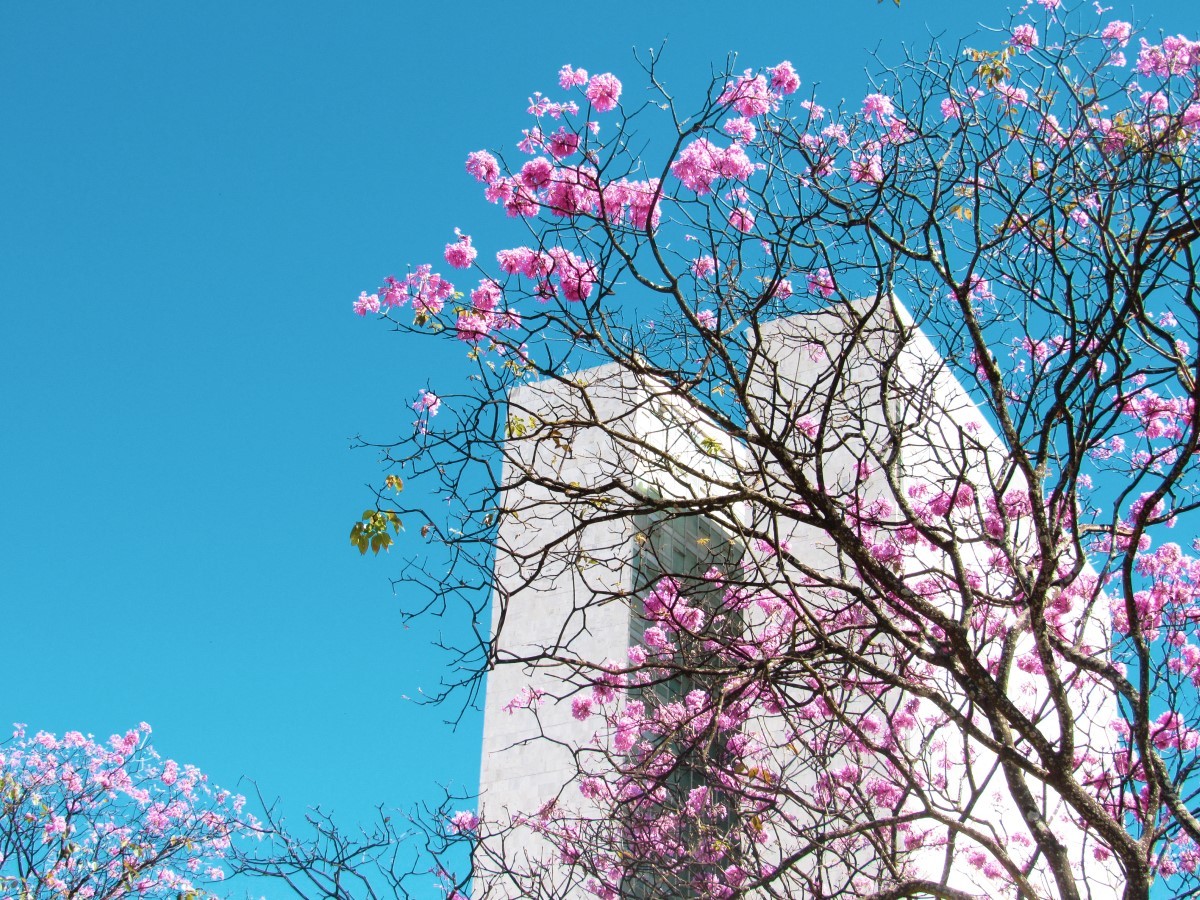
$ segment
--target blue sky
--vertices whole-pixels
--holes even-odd
[[[381,803],[404,808],[448,783],[471,789],[477,777],[480,716],[469,710],[456,731],[442,722],[451,713],[403,700],[437,684],[441,659],[429,644],[453,622],[403,625],[399,611],[414,598],[389,587],[405,549],[361,560],[345,536],[383,474],[371,451],[347,452],[353,434],[385,440],[410,428],[415,392],[462,365],[441,343],[412,342],[350,314],[351,299],[410,264],[438,258],[455,225],[472,233],[485,256],[504,224],[461,168],[468,150],[514,144],[530,92],[552,89],[563,62],[618,74],[631,96],[641,84],[630,50],[666,44],[664,76],[686,98],[732,50],[746,67],[792,59],[807,85],[819,80],[826,105],[862,98],[870,52],[965,36],[979,19],[1002,22],[1004,6],[906,0],[901,9],[867,0],[735,7],[728,3],[486,4],[265,2],[129,2],[6,3],[0,6],[0,606],[6,668],[0,721],[106,734],[149,720],[160,752],[204,767],[223,786],[248,775],[293,810],[319,803],[351,822]],[[1195,27],[1182,2],[1155,0],[1138,13],[1171,33]]]

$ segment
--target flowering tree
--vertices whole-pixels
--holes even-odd
[[[30,900],[43,898],[212,897],[202,886],[224,879],[224,864],[234,838],[254,831],[254,818],[242,812],[243,798],[213,788],[197,768],[161,759],[149,743],[150,727],[144,723],[139,728],[113,737],[104,745],[78,732],[68,732],[62,739],[43,731],[29,738],[19,724],[11,740],[0,746],[0,895]]]
[[[360,551],[385,548],[403,519],[450,554],[451,570],[408,567],[437,602],[466,604],[481,636],[473,670],[512,687],[507,710],[529,724],[510,752],[542,752],[565,772],[560,787],[531,809],[501,808],[484,795],[479,816],[454,826],[474,836],[477,896],[1145,897],[1158,879],[1180,896],[1200,895],[1200,636],[1200,566],[1177,537],[1195,518],[1200,300],[1196,280],[1200,42],[1139,33],[1131,23],[1041,0],[1004,29],[882,69],[858,106],[827,110],[790,63],[716,77],[695,112],[683,113],[649,59],[645,100],[631,102],[617,77],[564,66],[555,94],[534,94],[516,155],[472,152],[465,167],[524,236],[486,261],[470,236],[457,232],[443,259],[473,282],[462,290],[429,264],[359,297],[354,310],[386,317],[397,330],[460,343],[478,367],[464,387],[431,381],[416,399],[414,436],[385,450],[396,470],[351,536]],[[538,596],[564,598],[536,638],[513,634],[522,607]],[[629,623],[623,657],[596,657],[594,637],[614,615]],[[414,481],[428,484],[438,503],[408,502]]]

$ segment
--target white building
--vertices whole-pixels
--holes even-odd
[[[866,303],[764,324],[747,348],[742,397],[716,400],[733,423],[705,420],[669,382],[612,365],[522,387],[510,393],[492,623],[497,663],[487,683],[480,802],[486,836],[478,852],[475,896],[593,896],[605,886],[570,866],[561,835],[545,841],[537,813],[557,828],[577,819],[582,853],[595,841],[618,844],[601,803],[581,794],[582,776],[611,768],[615,750],[599,716],[574,714],[607,669],[629,668],[629,648],[644,641],[643,598],[663,573],[691,579],[684,589],[700,592],[711,567],[801,605],[798,622],[828,621],[829,641],[855,603],[854,592],[877,589],[827,528],[806,524],[798,478],[854,531],[845,511],[875,506],[871,515],[896,527],[860,528],[857,539],[883,564],[893,550],[905,579],[919,586],[966,568],[983,573],[979,596],[1003,595],[1012,576],[995,570],[996,543],[979,534],[991,498],[1000,498],[999,522],[1009,546],[1029,546],[1028,523],[1003,503],[1023,487],[994,431],[902,308]],[[897,687],[873,692],[844,679],[893,660],[897,640],[864,643],[854,665],[838,654],[820,653],[812,625],[794,624],[783,634],[789,673],[776,684],[781,711],[762,701],[739,728],[757,739],[763,771],[773,773],[776,798],[758,841],[727,839],[721,860],[705,859],[683,870],[719,886],[739,857],[786,868],[790,875],[755,896],[855,896],[907,878],[947,883],[971,896],[1015,896],[1017,882],[1037,896],[1058,896],[1050,871],[1032,850],[1031,828],[1051,828],[1093,898],[1119,895],[1114,872],[1046,785],[1036,784],[1043,822],[1025,823],[994,752],[963,730],[975,715],[973,702],[946,672],[930,666],[919,677],[962,717]],[[886,850],[852,833],[888,778],[885,752],[862,755],[819,737],[798,715],[815,705],[836,710],[822,728],[852,729],[874,717],[910,716],[914,721],[895,750],[914,768],[942,767],[922,788],[911,787],[880,816],[916,816],[925,824],[891,829],[896,846]],[[1112,701],[1081,680],[1067,692],[1080,765],[1100,767],[1114,745]],[[1050,742],[1062,733],[1043,678],[1011,666],[1010,695]],[[938,597],[942,612],[961,618],[985,661],[1002,612],[976,623],[960,592]],[[1097,654],[1107,646],[1107,623],[1081,609],[1066,608],[1058,624]],[[905,547],[903,528],[940,493],[952,499],[929,525],[947,538],[942,550],[926,542]],[[691,885],[639,883],[636,873],[608,886],[625,896],[709,896]],[[761,604],[730,615],[726,627],[761,636],[780,622],[773,605]],[[673,677],[641,690],[661,702],[680,698],[697,683]],[[896,627],[926,651],[932,640],[916,621]],[[1013,651],[1027,656],[1033,641],[1010,621]],[[821,846],[804,835],[841,828],[848,835]],[[691,769],[670,775],[685,791],[703,783]],[[998,862],[1006,850],[1013,861],[1033,860],[1025,873]]]

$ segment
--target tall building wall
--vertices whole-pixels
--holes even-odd
[[[581,721],[572,714],[572,700],[585,696],[606,663],[626,667],[632,632],[638,628],[636,593],[654,569],[646,564],[661,532],[648,517],[610,515],[593,489],[603,485],[623,507],[632,491],[651,498],[708,501],[714,479],[733,478],[728,466],[698,448],[706,437],[730,447],[728,439],[696,422],[661,385],[606,365],[559,380],[542,381],[515,389],[509,396],[509,432],[516,436],[506,444],[502,473],[501,514],[496,550],[492,632],[499,635],[486,687],[480,793],[480,809],[485,820],[502,824],[560,802],[586,812],[589,802],[579,794],[578,770],[603,765],[593,739],[597,721]],[[561,874],[540,862],[553,856],[534,829],[523,828],[491,846],[541,882],[537,889],[551,896],[582,896],[577,887],[560,882]],[[520,878],[478,878],[476,894],[520,897],[536,890]],[[588,489],[586,495],[560,490],[573,482]],[[648,541],[638,567],[638,540]],[[480,857],[478,868],[497,868]]]
[[[639,637],[639,598],[657,577],[646,540],[653,540],[653,518],[609,514],[597,497],[554,489],[571,483],[612,492],[616,511],[634,495],[673,498],[688,519],[709,521],[703,547],[725,528],[786,543],[811,571],[826,572],[831,582],[854,577],[854,567],[826,534],[764,509],[717,502],[740,487],[738,471],[753,473],[762,495],[783,506],[790,503],[796,475],[764,445],[735,446],[720,431],[704,425],[662,386],[607,365],[569,378],[526,385],[510,394],[510,426],[522,434],[506,445],[492,625],[499,637],[486,691],[480,807],[489,823],[563,804],[588,814],[576,777],[580,769],[603,765],[594,720],[576,720],[570,706],[607,662],[625,665],[628,646]],[[764,324],[754,347],[759,359],[746,410],[763,432],[793,442],[788,452],[830,497],[899,505],[914,485],[951,492],[970,486],[982,506],[993,483],[1023,489],[998,436],[899,304],[862,302],[853,306]],[[971,808],[970,824],[1005,842],[1026,833],[999,767],[984,765],[986,754],[924,704],[920,734],[930,747],[959,744],[947,757],[972,759],[970,780],[963,762],[947,764],[945,783],[930,802],[950,817]],[[496,868],[499,856],[541,883],[478,879],[478,896],[586,896],[580,885],[563,880],[536,828],[523,828],[481,847],[481,870]],[[901,856],[907,871],[986,893],[990,880],[964,849],[971,843],[965,837],[946,847],[916,847]],[[1117,892],[1114,868],[1090,856],[1092,849],[1051,797],[1050,815],[1097,898]],[[1101,753],[1112,749],[1114,707],[1106,695],[1079,691],[1075,727],[1079,744]],[[807,761],[786,758],[792,721],[765,713],[749,724],[772,736],[776,764],[804,787],[838,767],[836,758],[806,768]],[[1107,624],[1100,616],[1083,616],[1077,629],[1080,642],[1101,648],[1107,641]],[[886,695],[868,703],[837,686],[847,714],[864,716],[893,701]],[[884,878],[849,852],[844,866],[827,869],[830,877]],[[963,564],[986,568],[987,545],[962,535]],[[954,568],[942,553],[926,549],[910,564],[943,571]],[[764,573],[777,564],[780,586],[796,580],[781,556],[765,561],[759,556],[754,563]],[[1030,676],[1022,700],[1031,710],[1048,705]],[[1047,874],[1034,869],[1030,879],[1053,893]],[[1042,727],[1049,738],[1057,737],[1057,721],[1048,717]],[[750,545],[723,554],[755,556]],[[752,630],[762,625],[750,615],[741,627]],[[809,814],[798,808],[788,814],[798,823]],[[1017,544],[1033,540],[1030,534],[1014,534]],[[660,543],[678,540],[664,528]],[[947,675],[943,689],[955,697]],[[807,602],[821,604],[819,590]],[[957,701],[969,713],[969,697]]]

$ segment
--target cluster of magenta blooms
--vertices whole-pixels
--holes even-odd
[[[10,740],[0,745],[0,818],[3,822],[3,851],[0,855],[0,895],[19,897],[147,897],[206,896],[203,886],[225,878],[224,862],[235,839],[256,834],[258,822],[244,810],[245,798],[211,786],[206,775],[194,766],[161,759],[149,742],[150,725],[144,723],[103,743],[78,732],[68,732],[61,738],[43,731],[30,735],[18,724]]]
[[[603,768],[580,772],[579,790],[597,812],[590,820],[555,804],[512,820],[543,835],[572,866],[587,853],[588,890],[602,899],[619,897],[631,855],[669,871],[702,863],[695,890],[718,899],[771,874],[770,866],[747,872],[744,854],[733,860],[727,840],[695,840],[696,833],[718,835],[734,804],[745,841],[767,841],[788,830],[778,799],[785,791],[803,791],[810,806],[844,810],[866,801],[869,815],[892,809],[919,776],[929,791],[945,789],[946,772],[967,764],[963,748],[935,742],[922,769],[897,770],[893,752],[939,715],[914,697],[853,730],[837,726],[837,711],[819,698],[802,709],[784,740],[810,751],[791,758],[837,757],[840,766],[799,782],[778,763],[779,734],[761,723],[780,711],[780,700],[753,665],[796,643],[798,619],[813,616],[812,600],[729,587],[716,612],[688,602],[677,583],[666,578],[644,602],[648,626],[626,660],[605,661],[589,690],[573,698],[572,713],[580,721],[595,721]],[[563,67],[559,86],[584,94],[586,116],[577,99],[557,101],[535,94],[528,111],[538,120],[517,146],[532,158],[510,172],[487,150],[470,153],[465,169],[509,216],[582,223],[596,222],[653,233],[681,187],[690,201],[723,193],[722,216],[734,233],[754,238],[758,213],[747,187],[763,168],[754,151],[764,123],[801,84],[792,64],[785,63],[730,79],[717,101],[728,109],[718,128],[685,144],[668,168],[679,186],[665,186],[657,179],[603,181],[596,165],[601,114],[617,111],[622,88],[616,77]],[[1113,155],[1169,131],[1182,154],[1200,142],[1200,42],[1174,35],[1155,45],[1143,38],[1132,69],[1157,86],[1143,90],[1130,78],[1126,117],[1098,108],[1068,129],[1043,104],[1038,135],[1049,146]],[[504,332],[519,332],[522,316],[504,301],[510,278],[520,278],[520,296],[576,303],[589,300],[601,276],[597,263],[552,242],[550,246],[508,248],[495,254],[500,276],[485,275],[446,324],[467,344],[511,350]],[[915,136],[890,96],[871,92],[852,122],[825,122],[828,112],[812,100],[800,102],[799,142],[812,159],[801,183],[841,176],[847,185],[870,191],[884,182],[883,152],[903,145]],[[1200,688],[1200,650],[1191,628],[1200,618],[1200,562],[1173,542],[1154,547],[1149,533],[1142,534],[1136,571],[1142,582],[1132,600],[1143,636],[1163,644],[1169,670]],[[917,483],[909,486],[910,507],[923,522],[956,520],[959,528],[997,546],[965,575],[971,585],[997,597],[1017,594],[1011,563],[999,549],[1001,538],[1028,526],[1030,496],[1018,489],[997,497],[977,497],[969,487],[950,493]],[[1168,467],[1194,413],[1191,400],[1160,396],[1135,378],[1113,400],[1130,427],[1089,449],[1096,466]],[[1079,751],[1076,774],[1115,818],[1136,824],[1149,814],[1126,724],[1118,720],[1111,726],[1126,738],[1112,753]],[[706,641],[717,659],[746,672],[741,683],[723,685],[721,702],[701,688],[661,704],[640,687],[668,673],[681,639]],[[895,509],[876,501],[846,512],[875,558],[902,571],[934,550],[912,524],[896,527]],[[973,84],[938,101],[946,125],[968,129],[973,121],[1035,107],[1028,89],[1009,78]],[[354,302],[360,316],[410,304],[418,315],[439,313],[457,291],[428,265]],[[1016,625],[1020,610],[982,605],[974,610],[971,624],[984,665],[995,672],[1005,638]],[[1051,628],[1069,640],[1098,582],[1086,567],[1045,613]],[[1154,719],[1151,740],[1166,757],[1194,752],[1200,745],[1200,733],[1170,708]],[[1014,348],[1009,394],[1018,395],[1022,376],[1051,367],[1069,343],[1059,337]],[[1123,71],[1134,27],[1122,20],[1102,21],[1092,38],[1105,67]],[[705,782],[672,805],[664,780],[701,741],[707,742]],[[1134,500],[1113,536],[1096,538],[1087,549],[1101,555],[1112,552],[1137,522],[1174,525],[1163,503],[1148,516]],[[916,820],[896,826],[905,849],[945,847],[951,833],[933,822]],[[1182,838],[1157,855],[1160,875],[1200,871],[1200,850]],[[1035,53],[1046,41],[1048,26],[1024,23],[1012,27],[1007,46],[1018,55]],[[812,296],[828,299],[838,293],[837,272],[821,267],[796,273]],[[469,237],[458,232],[444,252],[447,265],[462,270],[476,266],[477,250]],[[758,626],[737,636],[709,639],[713,617],[753,614]],[[854,628],[855,605],[831,596],[826,605],[829,629]],[[932,574],[914,586],[921,595],[951,597],[963,591],[958,581]],[[1099,198],[1088,194],[1069,213],[1070,226],[1084,232],[1099,214]],[[451,820],[451,830],[468,836],[514,823],[487,823],[465,810]],[[1130,634],[1129,607],[1117,586],[1110,594],[1112,627],[1118,636]],[[990,854],[970,848],[966,857],[984,878],[1003,881],[1007,874]],[[689,266],[699,285],[727,269],[713,254],[701,254]],[[584,833],[606,818],[623,829],[607,850]],[[1039,655],[1028,647],[1015,668],[1034,685],[1043,673]],[[995,302],[994,286],[980,275],[970,276],[971,302]],[[514,715],[542,704],[543,694],[527,687],[507,707]],[[1012,858],[1032,864],[1038,850],[1016,833]],[[693,325],[711,333],[718,325],[712,310],[697,309]],[[939,676],[903,661],[914,685]],[[797,440],[814,439],[817,422],[797,421]],[[1054,513],[1067,525],[1076,511],[1064,496]],[[851,857],[869,838],[846,837],[840,850]],[[770,289],[783,301],[796,289],[782,277]],[[426,389],[416,407],[435,413],[438,399]],[[877,696],[889,688],[863,680],[854,687]],[[1053,24],[1059,0],[1037,0]],[[756,566],[783,549],[762,546]],[[720,588],[727,574],[713,569],[706,577]],[[1168,310],[1158,316],[1162,328],[1176,325]],[[1102,860],[1109,852],[1097,842],[1091,852]],[[1033,703],[1039,692],[1030,686],[1023,702]],[[1079,686],[1097,678],[1079,670]],[[1079,487],[1091,488],[1090,475],[1080,474]]]

